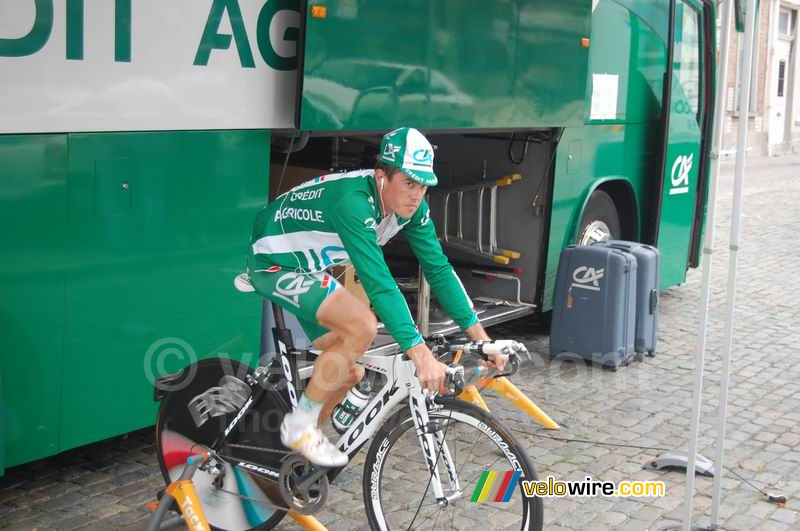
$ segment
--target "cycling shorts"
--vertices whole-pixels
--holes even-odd
[[[336,290],[344,288],[331,274],[323,272],[311,273],[296,273],[293,269],[283,268],[279,266],[273,266],[266,269],[252,269],[248,266],[250,280],[257,293],[263,297],[279,305],[296,316],[308,338],[312,342],[330,331],[318,323],[316,316],[318,309],[324,300]]]

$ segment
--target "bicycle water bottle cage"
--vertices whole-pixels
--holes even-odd
[[[340,403],[335,406],[332,414],[332,418],[342,412],[353,417],[354,418],[361,413],[362,409],[356,408],[348,403],[342,404]],[[332,422],[332,425],[336,432],[340,434],[344,434],[350,426],[348,425],[343,431],[337,426],[336,422]]]

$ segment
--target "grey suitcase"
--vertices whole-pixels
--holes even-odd
[[[627,364],[635,352],[634,346],[635,330],[636,259],[630,254],[611,247],[570,245],[562,251],[559,264],[550,338],[550,354],[554,357],[570,357],[575,356],[616,369],[622,364]]]
[[[636,242],[617,240],[610,240],[602,242],[596,242],[592,245],[600,245],[622,250],[633,255],[637,262],[637,277],[635,349],[637,353],[646,353],[651,356],[655,355],[657,339],[658,317],[659,260],[660,261],[658,249],[652,246]]]

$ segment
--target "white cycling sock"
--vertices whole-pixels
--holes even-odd
[[[324,401],[318,401],[311,399],[304,393],[298,401],[298,406],[291,415],[290,428],[294,431],[301,429],[310,424],[317,426],[319,416],[324,405]]]

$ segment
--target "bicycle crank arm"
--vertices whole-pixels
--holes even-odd
[[[301,482],[298,486],[298,488],[305,490],[310,487],[330,470],[322,468],[315,472],[310,476],[306,479]]]

